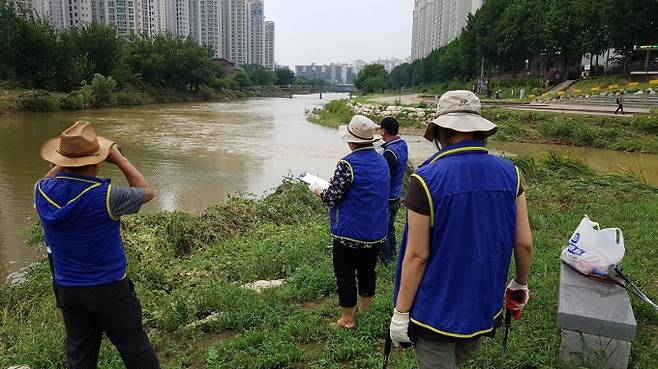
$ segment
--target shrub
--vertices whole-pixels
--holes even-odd
[[[120,106],[124,106],[143,105],[153,103],[154,98],[146,93],[133,90],[123,90],[117,93],[117,104]]]
[[[93,100],[91,86],[87,85],[86,81],[83,81],[79,90],[75,90],[71,92],[65,97],[62,99],[61,104],[62,109],[69,110],[77,110],[88,109],[91,105]]]
[[[216,92],[213,88],[203,85],[201,86],[200,86],[197,92],[199,98],[204,101],[209,101],[216,100],[218,96]]]
[[[106,77],[100,74],[95,74],[90,86],[91,86],[91,91],[93,102],[93,106],[98,107],[102,107],[115,106],[117,103],[117,84],[113,77],[110,76]]]
[[[47,91],[43,90],[32,90],[24,93],[19,96],[17,101],[18,111],[29,112],[56,112],[61,110],[59,100]]]

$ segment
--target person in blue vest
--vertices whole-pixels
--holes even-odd
[[[440,152],[418,169],[411,177],[405,202],[408,209],[394,288],[395,307],[390,325],[390,337],[395,346],[412,341],[419,369],[455,368],[476,353],[483,337],[491,337],[503,314],[503,305],[511,310],[517,320],[530,297],[527,285],[533,249],[525,196],[518,168],[512,162],[488,153],[483,142],[497,130],[496,125],[481,116],[481,104],[476,95],[469,91],[451,91],[440,97],[438,116],[427,128],[424,138],[437,144]],[[515,259],[515,276],[505,288],[512,253]]]
[[[127,262],[120,233],[121,216],[137,213],[142,205],[150,201],[154,195],[149,182],[122,154],[113,142],[97,135],[89,122],[77,122],[58,137],[47,141],[41,148],[41,157],[55,166],[35,185],[35,205],[45,233],[45,241],[50,250],[57,302],[63,316],[66,333],[66,355],[69,369],[96,369],[103,333],[115,345],[128,369],[145,369],[160,368],[155,352],[142,326],[141,307],[132,282],[126,275]],[[126,178],[131,187],[113,186],[109,179],[98,178],[102,162],[116,165]]]
[[[395,224],[397,214],[400,208],[403,186],[403,182],[408,160],[408,149],[406,141],[398,136],[399,128],[399,123],[394,117],[386,117],[381,122],[380,127],[383,143],[383,155],[388,165],[391,179],[389,196],[388,241],[382,248],[380,254],[380,260],[385,263],[389,263],[397,254],[397,242]]]
[[[375,292],[376,282],[375,269],[380,248],[387,243],[388,201],[390,177],[388,167],[383,157],[375,151],[373,143],[379,139],[374,136],[378,126],[367,117],[356,114],[351,120],[349,124],[340,128],[339,135],[349,146],[351,153],[340,160],[328,188],[324,190],[316,183],[309,184],[309,189],[323,201],[330,209],[330,222],[333,239],[333,263],[341,309],[341,317],[336,323],[339,327],[354,328],[356,324],[357,295],[360,295],[359,312],[365,313],[372,303]]]

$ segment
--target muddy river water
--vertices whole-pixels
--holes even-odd
[[[43,254],[43,250],[24,246],[25,227],[35,215],[32,203],[34,183],[48,170],[48,164],[39,158],[40,145],[47,139],[53,137],[78,119],[93,122],[98,133],[112,139],[120,144],[124,153],[149,179],[157,192],[155,200],[145,207],[144,211],[173,210],[200,210],[225,198],[230,194],[248,193],[261,194],[279,184],[284,176],[308,170],[324,177],[330,176],[338,159],[348,152],[348,148],[336,135],[336,130],[311,124],[306,121],[304,111],[345,95],[324,95],[322,101],[318,95],[296,96],[292,99],[278,98],[249,99],[240,101],[143,106],[132,108],[80,111],[44,114],[14,114],[0,115],[0,282],[17,277],[24,268]],[[629,171],[642,174],[648,182],[658,186],[658,156],[549,145],[498,143],[489,144],[494,151],[512,154],[544,155],[552,150],[585,160],[598,171],[623,173]],[[417,164],[434,152],[433,146],[419,137],[408,137],[411,159]],[[113,183],[126,183],[121,174],[111,165],[104,165],[102,176],[113,177]]]

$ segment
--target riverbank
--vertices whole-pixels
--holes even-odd
[[[10,89],[0,89],[0,113],[39,112],[56,112],[70,110],[78,110],[94,108],[105,108],[115,106],[135,106],[167,103],[213,101],[223,101],[233,99],[255,97],[290,97],[290,93],[274,86],[258,87],[237,90],[227,89],[219,90],[203,86],[195,92],[170,88],[149,88],[145,90],[139,90],[131,88],[125,88],[114,93],[112,104],[105,104],[97,106],[87,103],[80,103],[82,99],[80,89],[68,94],[61,92],[54,92],[42,90]],[[91,96],[86,100],[92,100]]]
[[[234,197],[201,213],[159,213],[126,218],[122,229],[129,260],[129,275],[134,281],[143,306],[145,325],[165,368],[271,368],[275,367],[372,368],[381,366],[383,343],[390,317],[393,267],[379,267],[377,296],[371,314],[359,317],[358,330],[344,331],[330,326],[338,311],[326,210],[302,185],[285,182],[274,193],[260,200]],[[530,281],[531,300],[523,319],[514,325],[510,338],[510,368],[558,368],[559,331],[555,323],[559,274],[559,253],[585,212],[603,225],[623,228],[626,244],[625,269],[648,294],[658,290],[658,259],[653,241],[658,237],[657,221],[658,190],[625,178],[599,175],[579,163],[553,156],[540,162],[521,157],[515,159],[525,174],[536,253]],[[33,368],[59,368],[64,366],[64,334],[54,306],[47,265],[42,262],[33,266],[26,283],[0,288],[0,368],[26,363]],[[648,368],[658,361],[655,338],[658,331],[658,321],[653,310],[633,298],[633,305],[638,323],[638,335],[632,349],[631,368]],[[487,341],[482,350],[465,368],[494,367],[498,365],[501,334],[496,339]],[[251,281],[285,279],[285,285],[258,293],[239,287]],[[117,353],[104,342],[100,367],[111,369],[123,367]],[[414,367],[411,352],[395,350],[391,367],[398,368]],[[401,212],[397,225],[401,227],[405,215]],[[33,239],[38,241],[42,235],[36,230]]]
[[[579,146],[631,152],[658,153],[658,109],[648,114],[638,114],[632,117],[588,115],[578,115],[530,111],[522,111],[500,108],[485,108],[482,115],[498,125],[498,132],[491,139],[506,142],[541,143]],[[400,121],[403,134],[420,134],[424,128],[436,115],[437,109],[424,103],[413,106],[353,103],[346,100],[337,100],[327,104],[324,108],[315,110],[309,113],[308,118],[311,122],[330,127],[337,127],[348,122],[352,115],[357,114],[367,115],[377,122],[387,116],[394,116]]]

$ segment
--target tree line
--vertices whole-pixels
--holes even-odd
[[[549,61],[558,56],[566,60],[579,61],[585,55],[599,55],[612,48],[620,56],[624,73],[633,55],[633,46],[639,44],[654,43],[658,42],[658,0],[487,0],[475,15],[470,15],[465,28],[459,37],[447,45],[434,51],[428,57],[396,67],[391,74],[391,84],[396,88],[431,84],[456,80],[465,81],[478,77],[482,68],[487,73],[523,71],[538,57]]]
[[[164,87],[196,92],[201,85],[217,89],[239,89],[254,85],[286,85],[293,82],[294,73],[286,68],[273,71],[260,66],[249,66],[229,76],[222,65],[213,62],[213,51],[211,47],[200,45],[188,38],[181,38],[170,35],[159,35],[151,37],[139,36],[122,37],[111,27],[95,23],[83,27],[58,30],[45,20],[16,13],[13,7],[4,0],[0,1],[0,80],[14,81],[23,87],[68,92],[79,88],[99,75],[112,79],[120,87],[129,86],[140,89]]]

